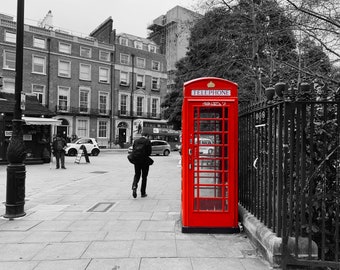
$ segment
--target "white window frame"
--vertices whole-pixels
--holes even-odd
[[[120,94],[119,109],[121,115],[127,115],[129,111],[128,109],[129,107],[129,95],[125,94]],[[122,107],[125,106],[125,110],[123,114],[123,112]],[[125,98],[125,105],[123,102],[124,100]],[[124,97],[124,99],[122,98]]]
[[[71,61],[59,59],[58,62],[58,76],[62,77],[71,78]],[[68,69],[61,69],[61,64],[66,64],[68,65]]]
[[[136,74],[136,87],[139,88],[144,88],[145,86],[145,76],[141,74]]]
[[[107,92],[99,91],[98,106],[98,110],[100,114],[102,114],[107,115],[109,111],[109,93]],[[106,97],[106,101],[104,105],[101,101],[101,97]],[[103,108],[101,107],[105,107],[104,111],[102,111]]]
[[[97,131],[98,129],[97,137],[100,138],[104,138],[102,139],[108,138],[109,122],[108,120],[104,119],[98,119],[97,124]],[[105,136],[101,136],[101,134],[100,134],[102,130],[101,129],[101,123],[104,124],[105,124]]]
[[[70,95],[71,87],[63,86],[58,86],[58,99],[57,101],[58,111],[63,111],[67,112],[69,111],[70,103]],[[61,96],[66,97],[66,106],[61,104],[61,101],[65,101],[64,99],[62,100],[60,99],[61,93],[62,92],[63,92],[62,94],[66,93],[66,94]]]
[[[80,63],[79,66],[79,79],[82,80],[91,81],[91,68],[92,68],[90,64]]]
[[[11,70],[15,70],[16,60],[16,53],[13,51],[4,50],[3,63],[3,68],[6,69]],[[14,56],[14,61],[13,59],[9,60],[8,57],[9,55]]]
[[[158,98],[152,97],[151,100],[151,116],[153,117],[157,117],[157,113],[158,115],[160,111],[159,103],[160,105],[160,99]],[[156,101],[156,104],[154,104],[154,101]]]
[[[149,52],[156,53],[157,51],[157,47],[155,45],[149,44],[148,47]]]
[[[38,97],[37,98],[41,104],[45,105],[45,92],[46,86],[44,85],[36,84],[32,84],[32,94],[34,94]]]
[[[151,80],[151,89],[154,90],[159,90],[160,88],[160,78],[154,77],[152,77]],[[156,88],[154,82],[156,81]]]
[[[142,50],[143,48],[143,42],[141,41],[136,41],[138,40],[134,41],[134,48]]]
[[[92,49],[88,47],[80,46],[80,56],[86,58],[92,58]]]
[[[1,90],[1,92],[9,93],[13,93],[14,95],[15,91],[15,79],[13,78],[3,78],[3,86]]]
[[[4,39],[6,42],[15,43],[16,43],[16,33],[9,31],[5,31],[5,35]]]
[[[160,63],[161,62],[152,60],[152,64],[151,69],[156,71],[160,71]]]
[[[39,74],[47,75],[46,74],[46,57],[37,55],[32,55],[32,73]]]
[[[46,49],[46,40],[45,38],[37,37],[33,37],[33,47],[42,49]]]
[[[80,86],[79,89],[79,112],[82,113],[88,113],[90,111],[91,97],[91,88],[82,86]],[[86,105],[85,102],[81,100],[82,96],[82,93],[86,93],[87,94],[87,98]],[[86,106],[84,106],[85,103]],[[87,108],[86,109],[86,110],[83,109]]]
[[[110,52],[100,50],[99,53],[99,60],[104,61],[105,61],[109,62],[110,60]]]
[[[82,137],[89,137],[89,119],[79,117],[81,118],[77,118],[77,126],[76,128],[77,132],[77,136]],[[84,127],[80,125],[82,124],[79,123],[85,124]]]
[[[110,68],[103,67],[99,67],[99,82],[102,83],[110,83]]]
[[[124,71],[120,71],[120,85],[129,86],[129,73]],[[126,75],[126,79],[123,80],[122,77],[123,74]]]
[[[136,67],[139,68],[145,68],[146,60],[145,58],[137,57],[136,58]]]
[[[72,49],[72,45],[68,43],[63,42],[59,42],[59,52],[67,54],[71,54]]]
[[[125,65],[129,65],[130,63],[130,55],[128,54],[120,53],[120,63]]]
[[[120,37],[119,40],[119,44],[124,46],[128,46],[128,39],[124,37]]]
[[[137,116],[143,116],[145,107],[145,97],[140,95],[136,95],[135,97],[134,108],[135,106],[134,111],[135,111]],[[141,106],[141,110],[139,113],[138,106],[139,108],[138,100],[141,99],[142,99]]]

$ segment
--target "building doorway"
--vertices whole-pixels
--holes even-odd
[[[68,134],[69,124],[68,120],[61,118],[57,120],[62,120],[61,125],[57,126],[57,134],[61,134],[64,139],[68,141]]]
[[[118,127],[118,143],[122,149],[124,147],[124,143],[126,143],[126,137],[127,127],[127,123],[125,122],[120,122],[117,127]]]

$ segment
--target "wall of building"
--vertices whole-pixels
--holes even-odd
[[[155,52],[151,52],[148,45],[152,45],[155,46],[155,44],[149,40],[123,33],[117,35],[116,51],[115,80],[115,87],[116,91],[115,102],[115,107],[117,111],[117,118],[115,122],[116,134],[123,134],[126,130],[126,135],[124,139],[124,143],[131,142],[131,138],[134,138],[135,133],[134,123],[138,122],[138,119],[143,119],[147,118],[160,120],[162,115],[160,105],[163,101],[166,93],[166,80],[167,80],[165,55],[159,53],[159,47]],[[142,115],[137,115],[137,97],[143,97],[143,110]],[[128,72],[128,85],[121,85],[120,80],[121,72]],[[121,109],[122,95],[127,96],[127,113],[123,114]],[[152,115],[152,110],[151,105],[152,99],[158,99],[157,115]],[[143,87],[137,87],[137,75],[141,75],[144,76],[144,83]],[[159,78],[159,89],[153,89],[152,87],[152,77]],[[137,62],[137,57],[145,60],[145,67],[138,67]],[[152,69],[152,63],[154,60],[160,64],[160,68],[158,71]],[[121,63],[121,55],[125,55],[129,57],[129,63]],[[135,41],[141,42],[144,45],[139,49],[135,48]],[[131,116],[131,101],[133,105],[133,113]],[[121,39],[123,39],[128,42],[123,45]]]
[[[55,118],[63,120],[63,125],[57,128],[68,136],[88,136],[96,138],[99,144],[104,147],[111,147],[120,131],[117,127],[119,120],[120,93],[131,94],[132,85],[128,88],[119,86],[120,70],[127,70],[132,81],[132,74],[136,83],[136,74],[141,74],[145,76],[145,85],[144,89],[138,89],[139,93],[145,96],[145,105],[143,109],[143,116],[148,117],[151,109],[150,98],[159,97],[157,118],[161,118],[160,104],[166,93],[166,65],[165,56],[159,53],[159,48],[156,44],[149,40],[127,34],[130,43],[126,46],[117,45],[119,49],[115,50],[115,31],[112,27],[112,21],[110,17],[94,30],[88,38],[80,37],[55,29],[47,29],[25,24],[24,52],[23,92],[32,93],[34,84],[45,89],[40,101],[56,114]],[[15,52],[15,43],[6,41],[5,36],[6,31],[15,33],[16,23],[10,18],[0,17],[0,72],[5,80],[12,80],[14,85],[15,70],[6,68],[4,64],[4,51]],[[127,65],[121,65],[119,56],[120,53],[127,54],[146,59],[146,65],[144,69],[135,67],[132,73],[133,66],[131,62]],[[80,88],[85,88],[89,90],[88,103],[88,111],[83,112],[80,102]],[[65,61],[71,64],[70,76],[60,76],[60,61]],[[90,79],[80,79],[80,65],[91,65]],[[100,112],[99,100],[102,93],[107,93],[107,109],[104,113]],[[61,98],[59,89],[63,87],[69,89],[66,107],[61,106]],[[33,72],[33,58],[43,61],[44,70],[40,72]],[[109,69],[109,77],[107,82],[100,82],[99,77],[99,68]],[[159,90],[151,89],[151,80],[152,76],[160,78]],[[106,123],[107,132],[104,137],[99,136],[99,125],[102,121]],[[152,71],[151,66],[151,60],[159,62],[162,68],[158,71]],[[34,40],[38,38],[45,41],[45,47],[41,48],[34,45]],[[143,47],[139,49],[134,48],[134,40],[142,40]],[[60,50],[61,44],[68,45],[71,49],[69,53]],[[86,131],[81,132],[81,121],[88,121]],[[89,57],[81,54],[81,48],[92,51]],[[102,52],[107,53],[110,57],[106,60],[99,58]],[[156,48],[154,52],[149,51],[150,45]]]

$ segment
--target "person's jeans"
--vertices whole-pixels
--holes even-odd
[[[148,175],[149,170],[149,166],[150,165],[137,163],[138,164],[134,164],[135,172],[134,179],[132,187],[132,189],[137,189],[140,178],[142,175],[141,193],[142,195],[146,194],[147,177]]]
[[[60,167],[60,163],[61,163],[61,167],[64,168],[65,166],[65,152],[63,151],[56,151],[55,155],[56,159],[56,168],[59,168]]]

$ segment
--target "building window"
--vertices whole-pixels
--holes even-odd
[[[130,56],[127,54],[122,54],[121,52],[120,57],[120,63],[123,64],[128,65],[130,62]]]
[[[120,45],[127,46],[128,46],[128,39],[123,37],[120,37],[119,41],[120,43]]]
[[[81,80],[85,80],[90,81],[91,79],[91,65],[87,64],[80,64],[79,79]]]
[[[90,58],[92,57],[92,52],[91,48],[83,47],[81,45],[80,50],[80,55],[81,57]]]
[[[59,52],[65,53],[67,54],[71,54],[71,44],[60,42],[59,43]]]
[[[46,61],[45,57],[37,56],[33,55],[32,58],[32,73],[46,74]]]
[[[152,65],[151,69],[153,70],[160,71],[160,62],[156,61],[152,61]]]
[[[137,49],[141,49],[142,51],[143,47],[143,43],[140,41],[135,41],[134,43],[134,47]]]
[[[4,69],[8,69],[15,70],[16,55],[15,52],[9,51],[4,51],[4,62],[3,67]]]
[[[156,53],[156,46],[152,45],[149,44],[148,46],[149,52]]]
[[[77,136],[80,137],[88,137],[88,129],[89,131],[88,127],[89,126],[88,124],[88,120],[84,119],[78,119],[77,122]]]
[[[160,79],[155,77],[152,77],[151,85],[151,89],[155,90],[159,90],[160,86]]]
[[[142,116],[143,112],[143,97],[137,97],[137,102],[136,106],[137,108],[136,113],[137,111],[137,116]]]
[[[43,85],[32,84],[32,94],[35,94],[36,95],[38,100],[41,104],[45,104],[45,86]]]
[[[90,96],[90,90],[87,88],[80,88],[79,91],[79,111],[81,112],[85,112],[85,113],[89,112]]]
[[[1,92],[11,93],[15,93],[15,80],[11,78],[3,78],[3,86]]]
[[[109,83],[109,78],[110,70],[109,68],[99,67],[99,82],[105,83]]]
[[[58,88],[58,111],[69,111],[69,101],[70,87],[66,87],[60,86]]]
[[[128,96],[126,95],[121,95],[120,98],[120,114],[123,115],[127,115],[127,100]]]
[[[46,39],[35,37],[33,37],[33,47],[44,49],[46,49]]]
[[[143,58],[137,57],[136,60],[136,67],[141,68],[145,68],[145,59]]]
[[[5,31],[5,41],[8,42],[12,43],[16,43],[16,33]]]
[[[102,61],[110,61],[110,53],[105,51],[99,51],[99,59]]]
[[[151,116],[153,117],[157,117],[158,105],[158,99],[154,98],[152,99],[151,110]]]
[[[99,92],[99,113],[104,114],[108,114],[109,100],[109,94],[106,92]]]
[[[144,75],[137,74],[136,77],[136,86],[140,88],[143,88],[144,86]]]
[[[123,85],[127,86],[129,84],[128,77],[128,72],[121,71],[120,74],[120,84]]]
[[[107,135],[107,130],[108,122],[103,120],[99,120],[98,123],[98,137],[101,138],[105,138],[109,137]]]
[[[60,60],[58,62],[58,76],[70,78],[71,76],[71,63],[70,61]]]

